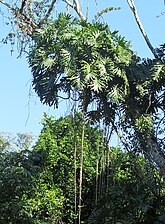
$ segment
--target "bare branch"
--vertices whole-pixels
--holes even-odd
[[[15,22],[22,31],[24,28],[24,32],[28,34],[29,35],[31,35],[34,30],[34,29],[38,28],[38,24],[33,21],[32,18],[28,17],[24,12],[24,10],[20,10],[18,7],[14,7],[10,4],[9,4],[6,2],[2,0],[0,0],[0,3],[6,6],[13,14],[13,16],[18,20]],[[27,26],[25,29],[24,26],[27,25]]]
[[[79,0],[73,0],[73,2],[76,6],[76,8],[80,10],[81,12],[82,10],[82,0],[80,0],[80,2],[79,4]]]
[[[34,18],[32,6],[32,0],[28,0],[28,4],[26,5],[28,12],[28,13],[30,17],[31,18],[35,19]]]
[[[80,6],[77,0],[72,1],[74,2],[74,4],[69,1],[70,0],[62,0],[67,4],[73,9],[74,9],[81,19],[82,20],[86,20],[86,19],[83,14],[81,8],[80,10]]]
[[[20,12],[21,14],[23,12],[24,8],[26,5],[26,0],[23,0],[21,5]]]
[[[7,7],[14,12],[17,10],[13,7],[11,6],[13,5],[7,4],[9,3],[2,1],[4,0],[0,0],[0,4],[1,3]]]
[[[158,58],[156,51],[152,45],[145,31],[138,15],[137,10],[136,8],[133,0],[127,0],[127,2],[134,15],[136,21],[145,40],[149,48],[153,54],[155,58]]]
[[[52,2],[44,18],[45,19],[41,19],[43,20],[39,23],[43,23],[42,22],[47,20],[51,14],[52,11],[57,0],[52,0]]]

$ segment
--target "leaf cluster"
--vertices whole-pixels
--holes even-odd
[[[120,223],[124,224],[129,223],[142,223],[140,224],[149,223],[163,223],[164,211],[163,205],[164,197],[164,192],[160,180],[154,167],[150,166],[142,156],[130,154],[126,152],[121,152],[120,149],[115,149],[111,151],[111,158],[109,167],[108,186],[108,191],[105,191],[99,199],[98,203],[90,215],[87,223],[91,224],[96,223],[100,224],[111,223]]]
[[[59,92],[64,91],[69,96],[73,88],[77,90],[81,100],[82,96],[82,89],[91,93],[87,101],[91,98],[92,94],[98,93],[102,91],[108,91],[109,96],[116,102],[116,95],[119,95],[118,100],[128,94],[128,84],[125,69],[131,62],[132,52],[129,47],[129,44],[124,39],[117,35],[117,32],[111,32],[106,24],[98,23],[96,22],[90,23],[73,19],[70,15],[60,14],[57,20],[46,25],[42,30],[38,30],[34,36],[34,45],[29,55],[29,63],[32,70],[33,78],[33,85],[42,102],[51,105],[55,104],[57,107],[58,103]]]
[[[49,223],[70,224],[74,223],[77,218],[77,214],[74,209],[78,210],[77,204],[79,196],[78,192],[80,177],[80,161],[81,147],[82,125],[82,114],[75,113],[74,118],[72,115],[56,120],[52,117],[44,115],[43,124],[43,128],[37,142],[32,150],[10,151],[2,151],[0,154],[0,188],[1,192],[0,199],[1,204],[0,215],[0,222],[5,223],[20,223],[38,224]],[[124,152],[117,148],[113,148],[107,147],[107,143],[104,138],[102,130],[86,121],[85,124],[84,151],[82,205],[82,222],[91,224],[96,223],[102,224],[103,223],[163,223],[164,211],[163,203],[164,197],[163,183],[160,178],[157,170],[140,155]],[[76,193],[75,190],[75,179],[76,181]],[[75,146],[76,148],[76,157],[75,154]]]

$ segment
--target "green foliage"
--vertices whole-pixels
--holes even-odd
[[[27,144],[29,141],[28,135],[24,134],[19,134],[19,137],[16,142],[17,143],[15,146],[20,149],[12,151],[11,149],[7,151],[2,150],[0,153],[0,192],[1,190],[0,201],[1,206],[0,213],[0,223],[22,224],[27,223],[27,224],[46,223],[58,223],[57,220],[61,216],[60,210],[62,206],[63,198],[59,189],[52,184],[51,189],[48,181],[48,183],[44,181],[44,174],[42,174],[39,164],[40,159],[39,155],[28,149],[27,148]]]
[[[26,150],[30,149],[30,147],[34,138],[33,137],[31,133],[24,133],[26,134],[21,133],[17,133],[15,144],[20,150]]]
[[[115,149],[111,153],[111,158],[109,167],[110,171],[108,178],[108,191],[104,191],[97,205],[89,217],[87,223],[91,224],[95,223],[102,224],[117,223],[128,224],[126,223],[134,224],[138,223],[143,224],[148,223],[150,224],[163,223],[163,218],[165,213],[164,206],[164,192],[161,181],[159,178],[157,170],[148,163],[146,161],[142,156],[136,155],[131,154]],[[103,175],[107,175],[106,173]]]
[[[148,115],[143,115],[137,119],[136,120],[135,127],[137,128],[138,132],[143,133],[145,133],[146,138],[148,135],[149,137],[151,133],[153,130],[153,123],[150,116]]]
[[[12,224],[21,223],[31,223],[30,218],[26,212],[24,208],[25,204],[22,200],[23,195],[33,191],[34,184],[35,178],[35,167],[33,167],[29,158],[28,159],[28,154],[31,152],[26,151],[22,151],[20,152],[5,152],[0,154],[0,193],[1,191],[0,200],[1,207],[0,212],[0,223],[14,223]]]
[[[79,101],[87,111],[93,122],[102,119],[106,125],[110,123],[127,149],[135,152],[129,154],[115,150],[111,152],[110,158],[101,131],[86,122],[85,128],[84,145],[82,222],[93,223],[147,223],[152,224],[163,223],[164,214],[163,205],[164,196],[163,184],[159,178],[158,171],[153,167],[141,156],[134,154],[136,152],[142,152],[146,157],[160,168],[160,173],[165,171],[164,149],[165,99],[165,70],[164,43],[157,51],[157,59],[140,59],[131,51],[129,43],[115,32],[111,32],[107,25],[96,21],[90,23],[74,19],[71,15],[60,14],[55,22],[49,21],[44,23],[43,18],[46,22],[53,7],[49,1],[31,2],[29,6],[24,9],[25,14],[30,16],[22,18],[20,12],[16,22],[22,31],[33,36],[33,45],[28,57],[33,76],[33,85],[42,103],[58,106],[60,97],[69,99],[75,90]],[[75,211],[75,194],[78,202],[78,194],[75,190],[75,179],[76,181],[76,190],[80,181],[79,177],[82,127],[81,115],[76,114],[74,118],[70,116],[56,121],[52,118],[44,117],[44,128],[32,152],[28,150],[30,138],[20,134],[17,143],[22,151],[14,152],[7,152],[6,149],[10,146],[10,142],[0,137],[0,189],[2,193],[0,199],[2,206],[0,213],[0,220],[4,223],[73,223],[77,215]],[[11,41],[14,45],[15,33],[11,32],[3,42]],[[98,17],[115,8],[107,8],[98,13]],[[90,111],[90,103],[95,103],[96,111]],[[35,15],[31,14],[32,7]],[[76,159],[74,156],[76,146]]]
[[[5,132],[1,132],[3,133],[0,133],[0,150],[5,151],[29,150],[32,146],[32,145],[34,138],[31,133],[18,133],[14,135],[15,134]]]
[[[40,165],[42,167],[43,181],[47,183],[51,183],[58,188],[61,192],[64,199],[62,209],[61,219],[63,223],[73,223],[77,215],[74,211],[75,209],[75,188],[74,184],[75,178],[74,174],[75,170],[75,161],[76,163],[76,171],[77,191],[76,195],[78,204],[78,196],[80,161],[81,143],[82,119],[80,114],[76,114],[74,120],[72,116],[68,116],[64,118],[61,118],[55,121],[53,117],[48,118],[45,114],[44,121],[44,126],[40,135],[37,143],[35,147],[35,152],[40,154],[42,159]],[[97,154],[96,150],[98,142],[100,145],[100,152],[104,147],[104,141],[102,133],[100,130],[93,127],[89,124],[85,124],[84,151],[83,179],[83,188],[82,197],[84,201],[82,211],[82,220],[86,219],[94,205],[95,195],[95,187],[93,181],[95,177],[96,171],[95,172]],[[74,156],[75,144],[76,142],[76,162]]]
[[[58,97],[61,90],[69,96],[73,88],[77,90],[81,99],[81,94],[83,89],[89,90],[94,93],[98,93],[104,90],[108,91],[109,97],[116,102],[116,97],[113,93],[115,87],[118,100],[120,100],[129,93],[128,86],[128,82],[125,71],[127,66],[131,63],[133,52],[130,50],[129,43],[119,36],[118,37],[117,32],[111,32],[106,24],[98,23],[96,22],[90,23],[73,19],[70,15],[60,14],[57,20],[46,25],[40,30],[34,34],[34,45],[29,55],[29,62],[33,75],[33,85],[42,102],[51,105],[58,105]],[[92,92],[87,99],[90,103]]]
[[[60,223],[62,212],[63,203],[64,199],[61,192],[49,179],[49,177],[47,177],[47,179],[41,174],[39,178],[36,179],[35,184],[35,188],[33,191],[33,196],[32,194],[30,198],[27,194],[23,195],[22,200],[25,203],[24,208],[29,217],[31,217],[31,218],[35,224],[40,223]]]
[[[133,139],[132,132],[134,133],[135,141],[139,141],[135,147],[147,156],[151,161],[155,160],[155,162],[159,167],[164,169],[165,163],[164,158],[161,156],[163,151],[161,141],[165,142],[161,135],[157,135],[158,130],[163,133],[162,124],[164,123],[165,81],[164,75],[165,71],[163,52],[163,46],[157,50],[159,55],[157,59],[151,60],[142,60],[135,55],[130,49],[129,43],[127,42],[115,32],[111,32],[107,24],[93,22],[79,21],[71,17],[70,15],[60,14],[57,20],[44,26],[33,35],[34,44],[29,55],[29,63],[32,70],[34,88],[41,100],[45,104],[58,106],[58,101],[61,96],[67,99],[72,98],[73,92],[77,91],[79,103],[83,103],[84,109],[88,111],[93,120],[103,120],[106,125],[112,124],[118,134],[121,129],[129,139]],[[90,111],[92,104],[95,104],[95,111]],[[151,145],[154,145],[155,149],[153,151]],[[154,151],[158,151],[156,156]],[[132,147],[130,143],[128,147]]]
[[[74,117],[72,115],[56,120],[52,117],[44,115],[43,124],[43,128],[37,142],[31,151],[26,149],[17,151],[8,151],[2,150],[0,153],[0,201],[1,205],[0,212],[0,223],[23,224],[23,223],[32,224],[73,224],[77,218],[79,194],[81,144],[82,130],[82,115],[75,112]],[[107,147],[102,130],[86,121],[85,124],[84,149],[82,204],[82,223],[96,224],[117,223],[143,224],[147,223],[152,224],[163,223],[164,215],[164,184],[159,175],[158,170],[140,155],[133,153],[122,152],[120,149]],[[21,150],[23,145],[24,141],[19,141]],[[75,146],[76,148],[76,158],[75,155]]]
[[[97,15],[95,17],[96,20],[100,18],[104,13],[108,13],[108,12],[116,10],[120,10],[122,8],[118,7],[119,8],[113,7],[108,7],[104,9],[97,13]]]
[[[76,202],[78,204],[80,162],[81,142],[81,133],[82,129],[81,114],[75,114],[75,118],[70,116],[56,120],[52,117],[48,117],[44,115],[42,131],[34,148],[30,152],[27,148],[27,137],[20,133],[16,146],[21,148],[17,151],[2,151],[0,156],[0,189],[2,193],[0,197],[0,201],[2,206],[0,210],[0,222],[5,223],[19,224],[24,223],[34,224],[41,223],[68,223],[66,224],[73,223],[78,214],[75,213],[75,201],[74,182],[75,163],[76,161],[76,186],[77,190],[76,197],[77,197]],[[85,126],[84,151],[83,182],[83,188],[82,195],[83,199],[82,220],[85,220],[94,206],[95,198],[95,185],[93,181],[95,177],[95,170],[97,158],[105,146],[102,131],[96,127],[92,127],[88,122]],[[75,141],[76,143],[76,160],[74,162]],[[99,144],[100,151],[96,153],[97,144]],[[77,204],[76,206],[77,211],[79,206]]]
[[[1,152],[8,148],[10,144],[9,140],[4,138],[4,136],[2,135],[0,135],[0,152]]]

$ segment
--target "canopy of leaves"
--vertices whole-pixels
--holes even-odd
[[[116,148],[111,150],[109,167],[108,184],[108,189],[106,192],[103,184],[103,192],[100,199],[92,212],[89,217],[87,223],[92,224],[94,223],[99,224],[120,223],[123,224],[134,224],[141,223],[139,224],[151,223],[149,224],[163,223],[164,218],[165,216],[163,204],[165,195],[162,187],[161,182],[154,167],[147,163],[143,157],[131,153],[123,152]],[[100,175],[101,179],[107,178],[107,172]]]
[[[117,130],[121,127],[131,140],[130,130],[139,142],[133,147],[146,153],[148,157],[160,167],[165,167],[165,162],[162,156],[162,145],[161,141],[164,141],[161,134],[163,130],[164,118],[165,92],[165,78],[164,74],[165,70],[163,53],[163,46],[157,50],[159,57],[153,60],[145,60],[141,61],[130,49],[129,44],[115,32],[111,32],[108,25],[96,22],[90,23],[73,19],[70,15],[60,14],[57,20],[46,25],[33,35],[34,45],[29,55],[29,63],[32,70],[34,88],[43,103],[58,106],[58,100],[62,91],[62,97],[71,98],[73,91],[77,91],[79,97],[79,101],[83,103],[85,110],[91,102],[96,104],[96,110],[88,112],[94,121],[103,118],[106,124],[112,124],[113,128]],[[156,139],[156,145],[154,144],[152,139]],[[151,149],[153,144],[156,149]],[[154,150],[159,152],[155,155]],[[115,123],[116,119],[120,122]]]
[[[115,32],[111,32],[108,26],[104,24],[94,22],[90,23],[73,19],[70,15],[60,14],[56,21],[50,23],[34,34],[33,38],[34,40],[34,45],[29,56],[29,63],[32,70],[33,78],[33,85],[42,102],[51,105],[58,105],[58,98],[61,90],[69,96],[74,88],[77,90],[81,100],[83,89],[91,93],[86,100],[89,101],[92,93],[98,93],[103,90],[108,92],[112,99],[116,100],[117,95],[119,95],[118,100],[127,95],[129,91],[128,86],[128,81],[126,75],[126,68],[131,62],[133,54],[129,47],[129,44]]]
[[[18,26],[23,32],[32,36],[34,44],[28,57],[33,76],[33,85],[42,103],[58,106],[60,97],[71,98],[73,91],[77,91],[78,99],[87,109],[89,104],[95,102],[96,110],[88,113],[94,121],[103,118],[107,125],[111,124],[122,142],[127,149],[142,152],[164,172],[165,168],[164,148],[165,140],[164,136],[165,112],[165,69],[164,44],[156,52],[156,60],[140,60],[131,50],[129,44],[115,32],[111,32],[107,24],[93,22],[81,21],[74,19],[70,15],[62,14],[53,22],[44,23],[42,18],[47,21],[55,2],[46,1],[48,8],[42,1],[38,3],[32,1],[30,5],[35,9],[34,17],[30,7],[13,8],[4,3],[14,14]],[[1,213],[2,222],[25,223],[72,223],[77,215],[73,208],[74,192],[73,186],[75,178],[73,174],[74,167],[73,158],[75,141],[77,145],[76,164],[76,171],[81,167],[79,163],[80,157],[79,153],[81,142],[80,138],[82,125],[81,119],[77,117],[79,123],[72,123],[72,117],[68,117],[57,122],[45,117],[44,128],[32,154],[28,151],[12,154],[1,153],[1,189],[3,193],[1,199],[3,206]],[[82,220],[91,223],[162,223],[164,218],[162,204],[164,198],[161,182],[154,167],[150,167],[148,163],[141,157],[135,157],[138,162],[131,161],[133,157],[125,153],[112,154],[114,164],[109,162],[109,152],[101,142],[101,151],[97,151],[99,145],[97,140],[102,138],[99,132],[86,125],[84,151],[85,158],[83,171],[84,175],[84,186],[83,190],[84,206],[82,212]],[[7,143],[0,139],[0,149],[7,147]],[[39,171],[34,174],[36,162]],[[12,194],[8,198],[9,190],[13,190]],[[101,167],[99,171],[94,168],[99,165]],[[119,132],[124,133],[125,141]],[[78,175],[75,180],[80,181]],[[23,141],[21,146],[26,147]],[[9,38],[13,39],[13,33]],[[11,211],[11,204],[14,205]]]
[[[1,191],[0,198],[0,202],[1,206],[0,211],[0,223],[14,223],[12,224],[21,223],[19,224],[28,223],[26,224],[32,223],[31,217],[28,214],[25,208],[26,204],[22,199],[24,195],[29,195],[27,196],[33,195],[34,189],[35,178],[37,178],[36,167],[32,165],[28,151],[24,151],[18,152],[1,152],[0,155],[0,193]]]
[[[45,223],[66,224],[73,223],[77,216],[75,212],[75,194],[78,201],[79,170],[80,166],[81,136],[82,123],[81,120],[81,114],[75,114],[75,117],[69,116],[56,120],[52,117],[44,116],[43,125],[43,129],[33,150],[23,150],[20,152],[0,152],[0,191],[1,189],[0,200],[1,205],[0,212],[0,222],[5,223],[21,224],[25,223],[34,224]],[[85,223],[94,223],[98,224],[113,223],[129,223],[134,224],[139,223],[143,224],[148,223],[163,223],[164,217],[164,191],[163,184],[156,169],[152,166],[141,156],[131,153],[121,152],[120,149],[108,147],[104,139],[102,130],[87,123],[85,125],[84,152],[82,206],[82,215],[81,220]],[[75,177],[76,179],[77,192],[75,192]],[[76,161],[76,178],[74,174],[75,168]],[[76,158],[75,155],[75,145],[76,147]]]
[[[40,165],[43,171],[43,176],[44,182],[49,181],[62,191],[62,194],[64,198],[63,202],[61,218],[62,223],[72,224],[77,216],[75,213],[75,195],[77,204],[76,210],[78,211],[79,184],[80,178],[79,174],[80,172],[81,139],[82,123],[81,119],[81,114],[76,114],[74,118],[70,116],[56,120],[52,117],[45,116],[44,121],[44,126],[40,135],[37,143],[34,150],[41,158]],[[102,152],[106,147],[102,131],[95,127],[92,127],[89,123],[85,123],[85,130],[84,142],[83,155],[84,159],[83,170],[83,186],[82,199],[83,197],[82,220],[86,220],[94,206],[95,200],[95,185],[96,165],[97,159],[101,156]],[[97,149],[99,143],[99,152]],[[76,186],[74,185],[76,180]],[[75,191],[75,186],[77,190]]]

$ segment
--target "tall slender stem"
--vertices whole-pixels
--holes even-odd
[[[74,104],[73,110],[74,118],[73,116],[74,122],[73,120],[74,136],[74,201],[75,211],[74,209],[75,213],[75,217],[77,216],[77,162],[76,164],[77,158],[77,145],[76,130],[75,124],[76,116],[75,114],[76,110],[76,91],[74,91],[74,101],[75,99]],[[77,219],[75,218],[75,224],[77,223]]]
[[[97,149],[97,153],[96,166],[96,192],[95,203],[97,206],[98,196],[98,180],[99,166],[99,143],[98,141]]]
[[[138,13],[133,0],[127,0],[127,2],[134,15],[136,21],[145,40],[149,48],[153,54],[155,58],[158,58],[157,54],[148,37],[146,33],[142,24],[138,15]]]
[[[107,158],[107,174],[106,183],[107,181],[106,186],[106,193],[108,193],[109,183],[109,171],[110,157],[110,147],[108,144],[108,148],[107,151],[108,149]]]
[[[71,8],[75,10],[76,14],[77,13],[81,20],[86,20],[86,19],[83,14],[78,1],[76,0],[73,1],[73,3],[68,0],[63,0],[64,2],[68,4]]]
[[[83,95],[83,102],[82,117],[82,132],[81,147],[80,163],[80,176],[79,191],[79,224],[81,224],[81,214],[82,198],[82,189],[83,173],[83,164],[84,148],[84,143],[85,127],[85,100]]]

